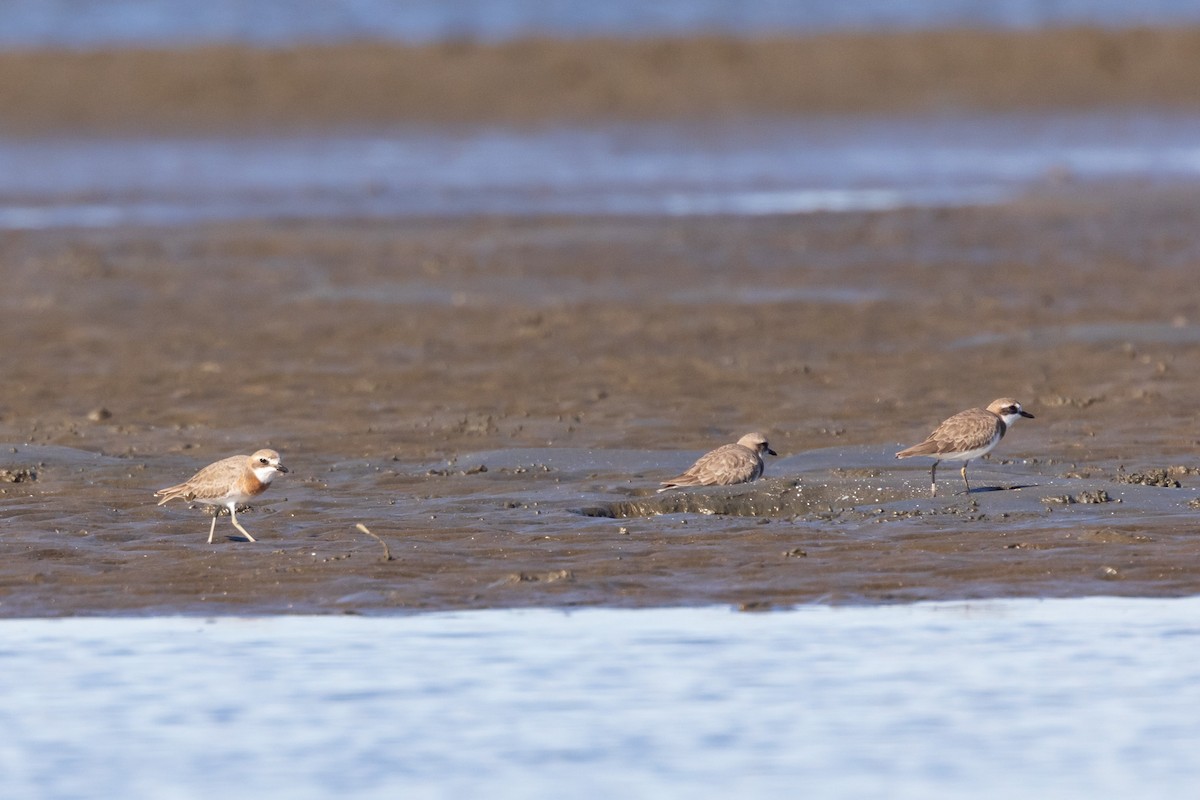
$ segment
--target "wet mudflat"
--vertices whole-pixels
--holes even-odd
[[[812,601],[855,603],[1000,596],[1179,595],[1200,591],[1193,503],[1199,495],[1195,398],[1200,394],[1196,149],[1187,115],[1197,113],[1195,28],[782,35],[777,40],[716,37],[303,45],[7,51],[0,55],[3,107],[0,329],[0,615],[335,612],[576,605],[651,606],[726,603],[756,609]],[[225,519],[210,547],[204,510],[154,504],[153,493],[221,457],[277,448],[292,471],[239,518],[260,542],[239,542]],[[1010,395],[1035,414],[970,472],[979,492],[961,496],[954,466],[942,468],[943,496],[928,498],[928,465],[890,458],[952,413]],[[654,489],[705,450],[763,429],[778,452],[763,483],[737,489],[654,495]],[[810,161],[832,152],[827,179],[789,151],[780,118],[800,120]],[[963,127],[924,127],[941,114],[984,115]],[[573,202],[644,192],[640,206]],[[470,202],[489,174],[505,192]],[[1038,118],[1083,111],[1086,121]]]
[[[728,603],[756,609],[811,601],[855,603],[1008,596],[1183,595],[1200,591],[1196,414],[1200,313],[1195,297],[1197,192],[1185,186],[1069,186],[997,207],[743,218],[504,218],[251,222],[204,226],[10,232],[0,237],[5,276],[0,429],[5,558],[0,563],[0,614],[346,612],[573,605],[641,606]],[[291,471],[239,518],[260,542],[240,542],[224,518],[210,547],[204,510],[154,506],[153,492],[224,456],[267,446],[281,450]],[[928,462],[890,458],[951,413],[1007,394],[1038,416],[1017,426],[988,460],[971,465],[974,493],[964,496],[953,464],[939,470],[940,497],[928,498]],[[766,480],[749,487],[658,495],[653,490],[707,449],[763,428],[781,457],[768,460]]]

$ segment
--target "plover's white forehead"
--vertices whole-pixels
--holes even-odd
[[[740,438],[737,443],[752,450],[756,450],[768,444],[768,441],[765,435],[759,432],[753,432],[745,435]]]
[[[1000,416],[1007,416],[1022,415],[1023,409],[1021,403],[1012,398],[1005,397],[994,400],[986,409]]]
[[[261,449],[248,457],[247,466],[252,470],[259,480],[268,483],[272,480],[277,473],[286,473],[290,471],[281,463],[280,455],[276,451],[269,449]]]

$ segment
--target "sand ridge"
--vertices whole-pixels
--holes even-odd
[[[534,38],[496,44],[456,41],[411,46],[374,42],[266,48],[222,44],[169,50],[150,49],[13,51],[0,53],[0,134],[25,135],[53,132],[211,134],[296,129],[360,128],[424,122],[534,124],[628,119],[733,118],[749,115],[896,113],[1162,107],[1200,109],[1200,28],[1110,30],[1072,28],[1035,31],[946,30],[904,33],[853,33],[750,39],[717,36],[636,40],[598,39],[567,41]]]

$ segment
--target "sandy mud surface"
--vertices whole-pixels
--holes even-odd
[[[865,602],[1028,595],[1174,595],[1200,592],[1196,399],[1200,395],[1199,196],[1184,188],[1065,189],[1000,207],[736,219],[500,219],[251,223],[172,228],[24,232],[2,234],[0,473],[4,559],[0,559],[0,616],[100,613],[358,612],[489,607],[727,603],[754,609],[809,601]],[[224,518],[207,546],[208,516],[180,504],[157,508],[152,494],[213,460],[270,445],[292,470],[239,518],[260,542],[239,542]],[[938,471],[944,496],[928,498],[928,462],[890,457],[951,413],[1007,394],[1038,417],[1020,422],[990,458],[970,468],[976,492],[963,496],[953,464]],[[749,487],[656,496],[654,489],[704,451],[753,429],[766,430],[776,451],[764,481]]]

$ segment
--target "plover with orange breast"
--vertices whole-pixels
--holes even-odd
[[[906,458],[914,456],[927,456],[935,459],[931,471],[931,496],[936,496],[936,469],[940,461],[962,461],[961,475],[968,494],[971,490],[966,474],[967,466],[971,460],[984,456],[998,444],[1012,424],[1021,417],[1034,418],[1032,414],[1023,410],[1020,403],[1010,398],[1001,398],[994,401],[986,408],[972,408],[954,415],[942,422],[923,442],[896,453],[896,458]]]
[[[734,444],[727,444],[705,454],[682,474],[661,484],[660,493],[671,489],[683,487],[739,484],[756,480],[764,473],[762,454],[777,455],[770,447],[764,434],[755,432],[744,435]]]
[[[217,506],[224,506],[229,509],[233,525],[251,542],[257,541],[239,523],[236,516],[236,506],[264,492],[268,487],[277,473],[285,473],[289,471],[280,461],[279,453],[270,449],[262,449],[249,456],[239,455],[223,459],[205,467],[183,483],[157,491],[154,496],[164,498],[157,504],[162,505],[176,498]],[[217,515],[215,508],[207,542],[212,544]]]

